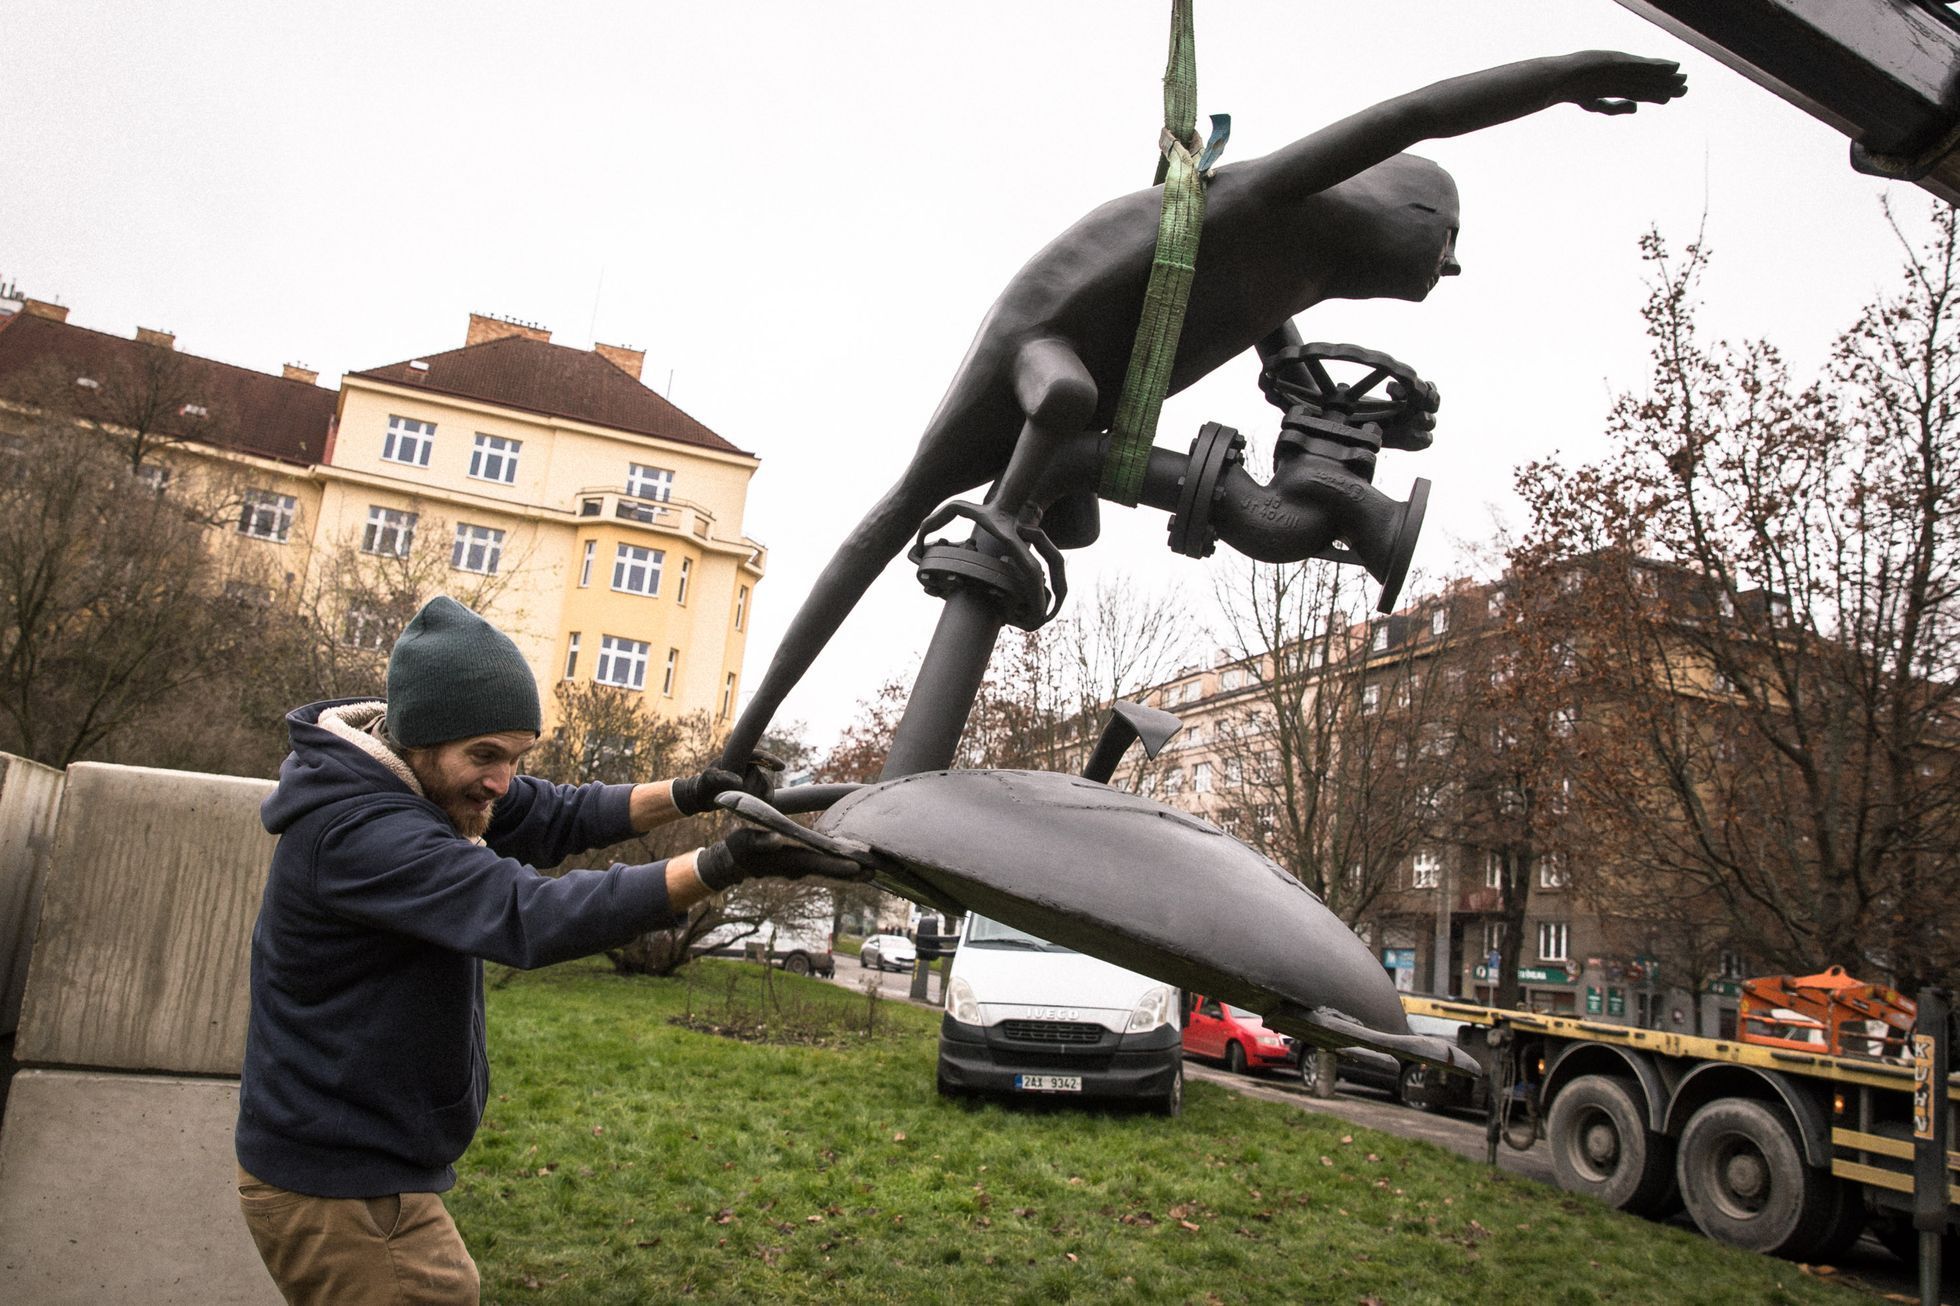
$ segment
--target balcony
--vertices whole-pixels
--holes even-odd
[[[594,488],[580,491],[575,498],[574,514],[581,520],[621,521],[667,533],[690,536],[703,541],[726,545],[740,545],[752,550],[747,565],[759,574],[766,569],[766,548],[746,536],[734,541],[715,534],[715,515],[706,508],[691,501],[676,499],[664,500],[633,496],[612,488]]]

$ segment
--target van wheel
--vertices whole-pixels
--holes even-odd
[[[811,963],[809,957],[803,952],[793,952],[787,956],[783,964],[786,971],[798,975],[808,975],[811,970]]]
[[[1168,1090],[1153,1102],[1152,1108],[1156,1115],[1167,1118],[1178,1118],[1181,1114],[1183,1102],[1184,1074],[1181,1057],[1174,1065],[1172,1079]]]
[[[1246,1073],[1247,1065],[1247,1058],[1241,1045],[1236,1041],[1230,1041],[1227,1046],[1226,1062],[1228,1070],[1235,1075],[1242,1075]]]

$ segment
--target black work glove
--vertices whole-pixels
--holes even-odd
[[[711,767],[696,775],[673,779],[670,783],[670,796],[678,812],[683,815],[693,815],[712,810],[717,796],[729,791],[746,792],[767,801],[772,797],[777,773],[785,769],[782,760],[766,752],[756,751],[740,774],[720,767]]]
[[[765,877],[791,879],[818,876],[850,880],[867,879],[871,872],[867,867],[848,859],[827,854],[782,835],[749,826],[740,826],[719,842],[703,848],[694,861],[696,874],[707,888],[718,893],[746,879]]]

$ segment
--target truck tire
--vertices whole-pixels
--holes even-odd
[[[1673,1200],[1675,1189],[1675,1158],[1673,1140],[1649,1130],[1637,1087],[1629,1079],[1597,1074],[1577,1077],[1555,1095],[1547,1122],[1547,1132],[1558,1185],[1567,1191],[1591,1196],[1610,1206],[1634,1214],[1651,1215],[1663,1212]]]
[[[1829,1173],[1807,1166],[1795,1132],[1778,1111],[1762,1100],[1729,1098],[1709,1102],[1692,1115],[1678,1142],[1677,1169],[1680,1187],[1691,1217],[1706,1236],[1746,1249],[1786,1257],[1813,1257],[1840,1209],[1841,1194]]]

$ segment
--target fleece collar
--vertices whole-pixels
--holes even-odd
[[[365,701],[327,708],[318,715],[317,724],[340,740],[356,748],[382,765],[418,797],[426,796],[418,780],[403,758],[380,739],[372,730],[385,718],[386,704],[381,701]]]

